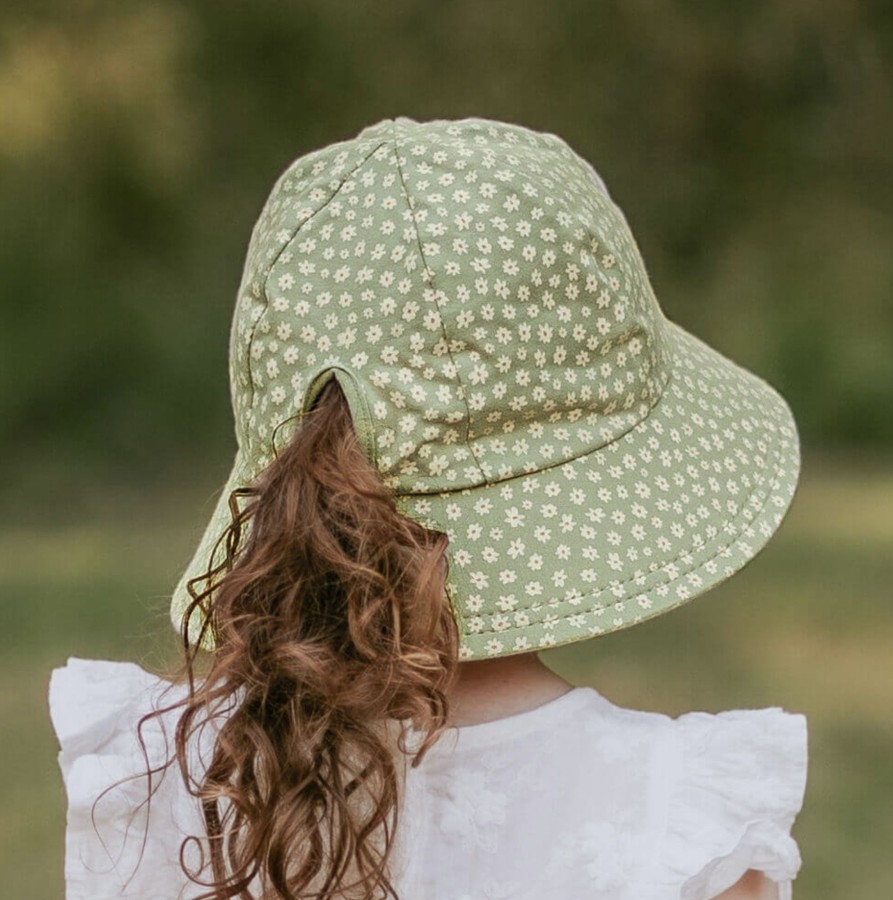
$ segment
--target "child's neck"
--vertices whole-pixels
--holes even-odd
[[[568,692],[574,686],[542,664],[536,653],[530,652],[506,657],[460,662],[457,678],[449,694],[450,706],[449,726],[473,725],[506,717],[533,709]]]

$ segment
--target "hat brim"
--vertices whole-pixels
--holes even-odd
[[[624,629],[678,607],[729,578],[760,552],[783,521],[795,493],[800,469],[800,449],[795,421],[787,403],[767,382],[733,362],[673,322],[665,322],[673,349],[673,370],[662,397],[643,421],[609,445],[537,472],[458,491],[397,496],[397,509],[426,527],[448,533],[450,540],[447,590],[460,626],[462,658],[500,656],[557,646]],[[232,491],[249,484],[255,475],[238,456],[201,541],[172,598],[171,621],[179,631],[190,603],[187,582],[205,573],[216,544],[215,564],[223,559],[222,537],[231,520],[229,501]],[[204,617],[197,610],[189,622],[190,641],[196,644]],[[212,650],[214,637],[207,629],[201,645]]]
[[[206,574],[211,566],[215,567],[224,561],[226,553],[225,542],[223,538],[233,519],[230,503],[231,496],[235,490],[250,486],[258,473],[252,473],[245,459],[238,452],[234,464],[217,500],[214,510],[196,550],[172,595],[170,611],[171,621],[178,633],[182,633],[186,615],[193,601],[188,589],[189,582]],[[200,644],[205,650],[213,650],[215,645],[213,629],[205,626],[206,617],[203,611],[195,609],[188,622],[188,639],[191,644]],[[205,582],[197,585],[199,591],[204,590]]]
[[[661,398],[644,420],[617,440],[590,453],[536,472],[457,492],[399,497],[398,508],[425,526],[449,533],[452,542],[447,588],[461,625],[463,657],[503,656],[572,642],[623,629],[676,608],[724,581],[757,555],[780,525],[793,499],[800,471],[800,447],[795,421],[787,402],[768,384],[672,322],[666,321],[673,350],[673,372]]]

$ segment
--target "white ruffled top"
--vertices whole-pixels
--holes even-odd
[[[760,870],[779,885],[779,900],[788,900],[801,858],[790,830],[803,801],[807,768],[806,718],[777,708],[686,714],[676,718],[618,707],[590,687],[578,687],[538,708],[492,722],[450,730],[408,776],[393,865],[400,900],[709,900],[736,883],[748,869]],[[67,900],[194,898],[201,892],[181,871],[178,857],[184,836],[205,834],[202,814],[173,767],[163,776],[147,809],[145,764],[162,762],[170,751],[174,716],[154,719],[142,729],[145,757],[135,731],[139,720],[151,707],[182,697],[182,690],[130,663],[73,659],[51,675],[50,713],[61,748],[59,761],[68,796],[65,873]],[[214,736],[206,731],[195,743],[196,759],[205,759]],[[129,775],[139,776],[111,790],[93,807],[103,789]]]

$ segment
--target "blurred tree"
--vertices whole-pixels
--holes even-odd
[[[791,400],[806,443],[888,447],[893,443],[893,254],[891,51],[893,19],[888,3],[841,0],[703,4],[665,0],[563,1],[398,0],[385,5],[342,0],[206,4],[145,0],[114,3],[48,1],[6,4],[0,24],[0,162],[0,270],[5,321],[0,352],[6,376],[0,385],[0,428],[11,475],[4,490],[55,497],[76,482],[126,477],[153,482],[227,460],[231,450],[226,364],[228,326],[250,229],[274,180],[293,158],[386,116],[502,118],[559,134],[596,166],[631,222],[663,306],[671,317],[772,382]]]

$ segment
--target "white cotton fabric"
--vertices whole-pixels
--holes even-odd
[[[780,900],[788,900],[801,860],[790,830],[803,801],[807,769],[807,729],[805,717],[775,708],[667,716],[617,707],[590,687],[579,687],[536,709],[492,722],[450,730],[408,774],[393,866],[400,900],[709,900],[735,883],[749,869],[761,870],[778,883]],[[204,833],[202,813],[173,768],[163,776],[148,811],[140,804],[146,796],[145,758],[135,734],[138,721],[151,707],[182,697],[182,691],[133,664],[73,659],[51,675],[50,713],[61,748],[59,760],[68,796],[65,873],[67,900],[193,898],[201,891],[185,878],[179,864],[180,845],[186,835]],[[148,759],[157,765],[169,754],[175,717],[169,715],[142,729]],[[208,729],[198,739],[193,751],[204,760],[214,737]],[[103,788],[133,773],[139,777],[113,790],[92,807]]]

